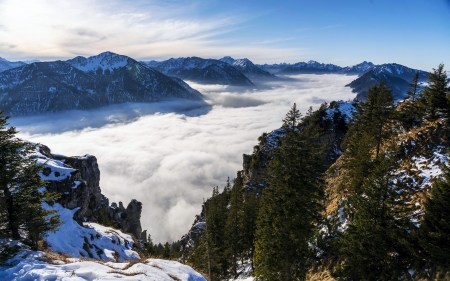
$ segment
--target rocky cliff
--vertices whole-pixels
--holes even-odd
[[[61,195],[57,202],[67,209],[78,209],[74,214],[74,218],[80,225],[84,222],[97,222],[109,226],[115,226],[125,232],[133,234],[135,238],[139,239],[146,243],[146,231],[142,231],[140,220],[142,209],[142,203],[134,199],[125,208],[122,202],[109,204],[109,200],[101,193],[100,184],[100,172],[96,157],[91,155],[77,156],[68,157],[56,154],[52,154],[50,149],[44,145],[39,145],[36,150],[36,155],[39,163],[45,166],[40,176],[48,182],[47,187],[49,191],[56,192]]]

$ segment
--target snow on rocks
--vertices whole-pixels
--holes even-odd
[[[59,181],[64,180],[70,177],[76,170],[64,164],[64,162],[59,160],[49,158],[42,153],[38,146],[35,150],[34,154],[36,158],[38,164],[43,165],[44,167],[43,171],[38,174],[43,180],[54,181]]]
[[[333,120],[334,116],[339,113],[343,115],[345,118],[345,122],[348,123],[351,118],[352,118],[355,107],[353,102],[347,102],[340,100],[336,102],[333,105],[326,109],[326,114],[325,119]]]
[[[78,208],[71,210],[62,207],[60,204],[56,203],[51,206],[45,203],[43,205],[45,209],[49,209],[56,210],[59,215],[62,222],[61,227],[55,232],[49,232],[45,238],[49,246],[53,251],[66,254],[75,257],[93,258],[103,260],[118,261],[131,260],[135,260],[140,258],[137,252],[132,249],[134,242],[131,236],[113,228],[104,226],[94,223],[84,223],[84,227],[78,224],[73,218],[74,213],[78,210]]]

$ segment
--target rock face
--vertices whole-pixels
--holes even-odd
[[[107,225],[116,226],[125,232],[133,234],[135,238],[140,239],[146,243],[146,232],[142,230],[140,220],[142,209],[142,203],[136,200],[132,200],[125,209],[121,201],[118,207],[116,203],[112,203],[109,207],[109,200],[101,193],[100,184],[100,172],[96,157],[91,155],[69,157],[61,155],[53,154],[47,146],[39,145],[36,152],[38,163],[44,165],[44,169],[40,175],[42,179],[48,181],[47,190],[58,193],[62,196],[56,201],[66,208],[71,210],[78,208],[74,215],[74,219],[81,225],[84,222],[97,222]]]
[[[128,102],[153,102],[175,98],[202,101],[202,95],[197,91],[191,88],[180,79],[169,77],[130,58],[109,52],[105,52],[97,56],[87,58],[79,57],[65,62],[61,61],[49,62],[38,62],[8,70],[0,73],[0,107],[7,115],[14,116],[33,115],[66,110],[77,110],[91,109],[103,106]]]
[[[196,215],[194,222],[191,228],[187,234],[183,235],[181,239],[180,238],[181,246],[182,258],[185,262],[186,261],[191,252],[195,245],[195,240],[200,237],[201,234],[205,228],[206,224],[205,219],[204,204],[202,207],[202,212],[198,215]]]

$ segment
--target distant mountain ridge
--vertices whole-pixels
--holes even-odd
[[[286,63],[257,65],[259,68],[271,73],[278,74],[286,75],[293,74],[330,74],[334,73],[341,74],[361,74],[366,72],[374,68],[375,66],[373,63],[365,61],[361,63],[351,66],[343,67],[333,64],[326,64],[311,60],[307,62],[300,62],[292,64]]]
[[[335,74],[356,75],[360,76],[346,86],[351,87],[353,92],[357,93],[356,99],[364,100],[368,89],[374,85],[385,82],[388,87],[392,89],[395,99],[401,99],[405,97],[409,82],[411,81],[415,73],[419,73],[420,82],[426,82],[428,78],[428,72],[411,68],[395,63],[389,63],[380,65],[376,65],[371,62],[366,61],[352,66],[342,67],[332,64],[323,64],[313,60],[306,62],[300,62],[293,64],[289,64],[285,63],[269,65],[270,64],[257,65],[262,69],[274,74],[283,75],[308,74]]]
[[[106,52],[101,54],[87,58],[79,57],[65,62],[61,61],[51,62],[38,62],[11,69],[0,73],[0,109],[13,116],[41,114],[43,113],[77,109],[90,109],[107,105],[129,102],[153,102],[173,98],[196,100],[202,101],[202,95],[179,79],[167,76],[128,57],[119,55],[110,52]]]
[[[252,62],[246,58],[242,59],[234,59],[229,56],[227,56],[220,59],[220,61],[222,61],[234,67],[240,71],[245,75],[251,79],[259,80],[260,79],[272,79],[277,78],[276,76],[262,69],[257,66]]]
[[[405,66],[394,63],[389,64],[384,64],[375,66],[367,72],[350,83],[345,86],[351,87],[353,92],[357,93],[356,99],[365,100],[367,94],[367,90],[371,87],[384,81],[388,87],[392,90],[393,94],[396,99],[401,99],[405,98],[408,87],[408,85],[412,79],[415,73],[419,73],[419,82],[425,82],[428,78],[428,72],[422,71],[423,70],[412,69]]]
[[[143,62],[148,66],[157,70],[169,76],[173,76],[182,79],[204,84],[219,84],[235,86],[239,86],[254,87],[253,82],[240,71],[234,67],[227,63],[219,60],[211,59],[205,59],[197,57],[189,57],[185,58],[171,58],[171,59],[159,62],[155,61]]]
[[[25,63],[20,61],[16,62],[11,62],[5,59],[0,57],[0,72],[1,72],[14,68],[19,67],[25,65],[27,64]]]

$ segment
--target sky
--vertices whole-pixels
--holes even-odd
[[[202,85],[190,82],[191,86],[204,94],[209,107],[200,107],[193,102],[181,101],[114,105],[90,111],[68,111],[31,117],[13,117],[9,119],[11,125],[16,126],[22,139],[47,145],[53,153],[71,156],[93,155],[97,158],[100,171],[100,187],[104,195],[112,202],[122,201],[125,207],[134,198],[144,203],[141,219],[143,229],[147,229],[154,242],[176,241],[189,231],[196,214],[200,213],[203,200],[211,197],[213,187],[218,186],[222,191],[228,177],[232,180],[242,168],[242,154],[251,154],[259,136],[263,133],[279,128],[285,115],[294,102],[303,114],[311,105],[316,109],[324,102],[342,99],[347,100],[355,97],[350,88],[345,86],[357,76],[335,75],[300,75],[296,80],[271,83],[258,89],[246,90],[220,85]]]
[[[249,59],[256,63],[292,63],[312,60],[344,66],[357,64],[365,60],[378,64],[396,62],[413,68],[430,71],[441,63],[450,63],[450,0],[280,0],[276,1],[270,0],[154,0],[112,0],[108,1],[92,0],[0,0],[0,56],[10,61],[38,59],[44,61],[96,55],[105,51],[110,51],[140,60],[163,60],[173,57],[199,56],[205,58],[219,58],[226,56]]]

